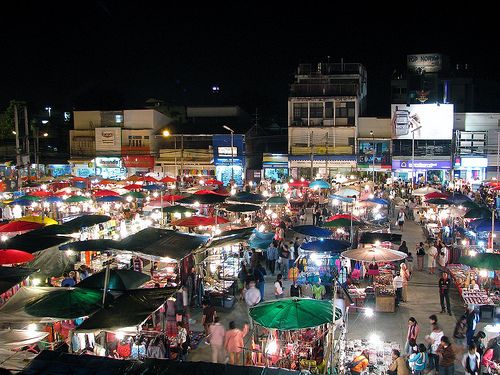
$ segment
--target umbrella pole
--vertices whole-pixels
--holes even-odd
[[[494,250],[494,241],[495,233],[494,235],[495,229],[495,208],[493,208],[492,211],[492,221],[491,238],[491,247],[492,253]]]
[[[104,284],[103,293],[102,302],[103,308],[105,304],[106,295],[106,292],[108,287],[110,275],[110,266],[111,260],[107,260],[105,264],[106,264],[106,268]]]

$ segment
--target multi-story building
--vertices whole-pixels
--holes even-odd
[[[388,173],[391,172],[392,164],[391,160],[392,138],[391,118],[360,117],[358,122],[357,143],[357,170],[363,175],[378,180],[378,175],[382,174],[388,177]]]
[[[289,164],[291,177],[295,178],[304,177],[313,178],[317,176],[329,177],[341,173],[348,173],[356,169],[356,129],[358,122],[358,117],[364,113],[366,106],[367,84],[367,72],[363,65],[358,63],[340,63],[300,64],[294,81],[291,85],[288,103],[288,142]]]
[[[122,177],[127,174],[133,174],[139,171],[148,171],[154,169],[154,158],[158,153],[158,141],[156,136],[164,128],[170,124],[170,119],[160,112],[153,109],[140,109],[138,110],[106,111],[75,111],[73,115],[74,119],[74,129],[70,131],[70,150],[71,158],[70,162],[74,174],[79,176],[100,175],[104,177]]]

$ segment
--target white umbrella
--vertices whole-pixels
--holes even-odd
[[[121,195],[127,194],[131,192],[130,191],[126,189],[122,188],[116,188],[111,190]]]
[[[380,262],[388,262],[401,260],[406,258],[408,254],[398,251],[384,248],[380,247],[369,247],[365,248],[359,248],[342,252],[341,255],[346,258],[358,261],[373,262],[371,261]]]
[[[359,191],[352,188],[341,188],[336,194],[344,197],[348,197],[356,195],[359,195],[360,193]]]
[[[433,188],[427,186],[422,188],[416,189],[412,192],[412,195],[418,196],[422,196],[426,195],[430,193],[436,192],[440,192],[440,190]]]
[[[56,194],[68,194],[68,195],[74,192],[78,192],[82,190],[81,189],[77,187],[66,187],[61,189],[57,191],[56,190]]]

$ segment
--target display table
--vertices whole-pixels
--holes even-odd
[[[371,374],[386,374],[389,367],[392,362],[392,350],[395,349],[400,350],[400,344],[393,342],[371,342],[368,340],[348,340],[345,346],[345,360],[350,361],[364,350],[367,350],[369,354],[369,366],[366,373]]]
[[[395,291],[393,287],[393,277],[391,272],[383,272],[378,276],[374,277],[375,299],[375,305],[376,311],[381,312],[395,312],[395,300],[396,296]]]

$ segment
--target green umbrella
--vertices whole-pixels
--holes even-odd
[[[273,196],[266,201],[267,204],[272,205],[285,205],[289,202],[288,201],[285,197],[277,196]]]
[[[124,270],[112,269],[109,275],[108,290],[126,290],[138,288],[151,279],[151,277],[141,272],[123,269]],[[77,287],[93,289],[100,289],[104,288],[105,270],[104,270],[86,278],[77,284]]]
[[[464,218],[491,218],[492,214],[492,212],[486,208],[482,207],[478,207],[476,208],[472,208],[468,210],[464,216]]]
[[[341,218],[325,222],[323,223],[323,227],[350,227],[351,225],[351,220],[346,218]],[[362,222],[356,220],[352,220],[352,226],[358,226],[362,225]]]
[[[252,204],[231,204],[233,205],[228,205],[223,209],[230,212],[252,212],[257,211],[261,209],[261,206]]]
[[[459,263],[472,267],[482,269],[491,270],[493,271],[500,270],[500,254],[492,253],[479,253],[474,256],[461,256],[459,259]]]
[[[333,311],[331,301],[325,300],[318,300],[307,298],[287,298],[274,301],[264,302],[250,308],[250,316],[256,323],[266,328],[273,328],[284,331],[291,330],[296,330],[314,327],[324,324],[333,322]],[[341,319],[341,310],[335,307],[335,320]]]
[[[144,193],[133,191],[130,192],[123,195],[122,196],[126,198],[130,196],[131,197],[135,199],[144,199],[145,197]]]
[[[63,202],[68,203],[78,203],[85,202],[90,200],[92,199],[81,195],[75,195],[68,198]]]
[[[41,317],[67,319],[74,319],[90,315],[101,308],[102,296],[103,291],[79,288],[55,288],[49,293],[35,298],[27,303],[24,308],[27,313],[36,317]]]
[[[37,202],[41,200],[41,198],[36,196],[29,195],[25,195],[18,198],[19,199],[33,201]]]
[[[183,214],[190,213],[194,213],[198,210],[190,208],[182,206],[183,205],[172,205],[174,206],[163,207],[162,210],[165,213],[173,214],[174,213],[179,213]]]

